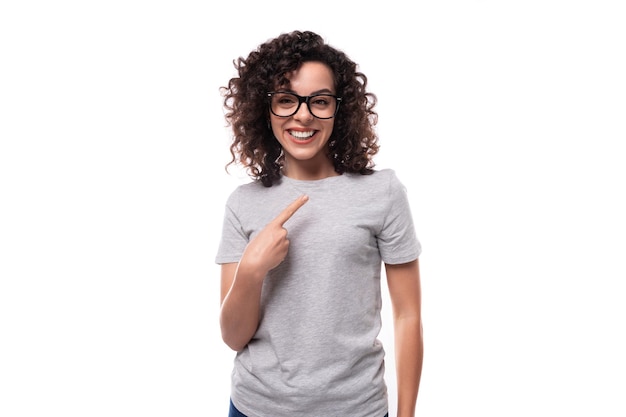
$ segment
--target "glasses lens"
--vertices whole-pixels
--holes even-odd
[[[299,104],[299,100],[297,96],[293,94],[287,93],[273,93],[271,100],[271,106],[272,112],[278,116],[284,116],[282,117],[290,116],[296,112]]]
[[[299,108],[300,101],[297,95],[289,93],[273,93],[271,100],[271,110],[275,115],[285,117],[291,116],[297,112]],[[317,95],[309,97],[309,109],[315,117],[324,119],[334,117],[337,106],[337,101],[335,97],[331,95],[325,95]]]
[[[336,100],[334,96],[328,95],[317,95],[309,98],[309,107],[313,115],[319,118],[330,118],[334,116],[336,108]]]

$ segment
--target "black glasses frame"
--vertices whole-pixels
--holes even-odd
[[[270,110],[275,116],[284,118],[292,116],[298,112],[300,108],[302,103],[306,103],[307,108],[310,113],[316,118],[320,119],[325,120],[333,118],[337,115],[342,99],[342,98],[332,94],[325,93],[321,93],[308,96],[301,96],[297,94],[291,92],[283,91],[277,91],[275,92],[268,92],[267,96],[270,103]],[[273,94],[289,94],[295,96],[298,100],[298,104],[294,112],[288,115],[279,115],[274,112],[272,108],[271,101]],[[319,117],[315,115],[310,106],[310,100],[314,98],[321,96],[329,96],[335,98],[336,102],[336,107],[334,112],[332,116],[328,117]]]

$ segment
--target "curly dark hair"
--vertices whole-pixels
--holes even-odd
[[[357,69],[357,65],[343,52],[325,43],[321,36],[311,31],[294,31],[281,35],[262,44],[245,58],[241,57],[233,62],[239,76],[230,79],[227,87],[220,87],[224,99],[225,115],[228,125],[233,128],[234,137],[230,149],[232,159],[226,166],[236,163],[243,165],[252,179],[259,180],[268,188],[281,177],[281,166],[277,161],[281,152],[281,146],[274,136],[269,123],[269,112],[267,92],[289,85],[289,75],[306,62],[321,62],[329,66],[333,74],[337,95],[343,98],[335,119],[333,131],[327,146],[327,151],[337,173],[349,173],[372,174],[374,165],[373,157],[379,150],[378,137],[374,129],[378,116],[374,110],[377,100],[375,95],[367,91],[367,77]]]

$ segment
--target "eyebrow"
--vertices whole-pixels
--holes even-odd
[[[333,95],[334,93],[329,89],[326,88],[312,92],[309,96],[312,96],[320,94],[328,94]],[[298,93],[291,89],[284,89],[280,91],[291,93],[298,95],[300,95]]]

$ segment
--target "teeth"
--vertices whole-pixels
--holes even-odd
[[[295,137],[297,138],[304,139],[311,137],[316,132],[314,131],[303,132],[299,131],[290,131],[290,134]]]

